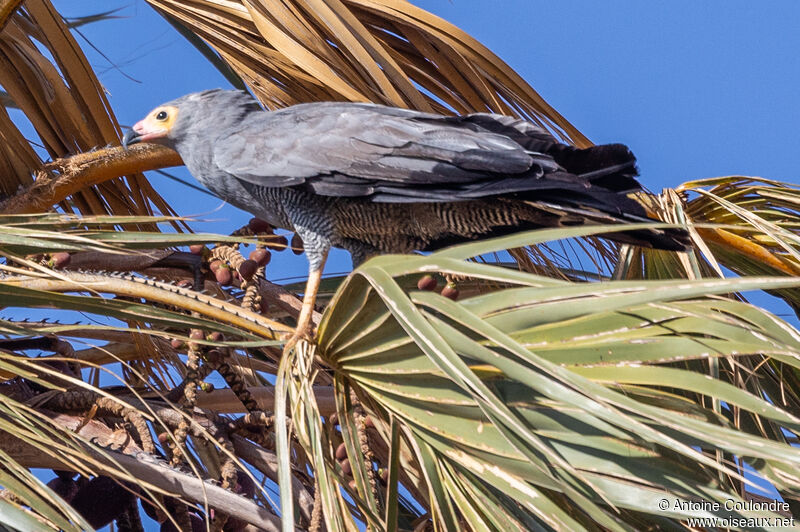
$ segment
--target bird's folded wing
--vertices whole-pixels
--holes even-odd
[[[525,136],[525,126],[543,138],[546,134],[525,123],[496,115],[469,115],[465,117],[447,117],[367,104],[322,103],[295,106],[282,111],[250,115],[237,130],[219,140],[214,147],[214,163],[231,176],[264,187],[302,187],[321,195],[363,197],[380,202],[407,201],[451,201],[539,188],[543,176],[561,172],[560,168],[549,155],[529,151],[512,139],[513,135]]]

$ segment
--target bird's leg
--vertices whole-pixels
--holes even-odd
[[[287,341],[284,347],[284,354],[289,352],[297,343],[301,338],[310,338],[311,334],[311,321],[315,307],[315,304],[321,281],[323,268],[327,255],[327,250],[322,254],[321,261],[312,260],[309,272],[300,313],[297,320],[297,324],[294,333]]]

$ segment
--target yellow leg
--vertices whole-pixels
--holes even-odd
[[[296,344],[302,338],[310,339],[311,335],[311,319],[314,311],[316,299],[321,281],[323,268],[321,265],[318,269],[310,271],[306,286],[300,314],[299,313],[296,329],[292,335],[287,341],[284,348],[284,353],[288,353]]]

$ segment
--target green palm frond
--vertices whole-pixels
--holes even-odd
[[[184,370],[167,338],[231,351],[230,363],[249,373],[247,389],[275,394],[276,468],[270,473],[282,486],[281,504],[303,508],[302,526],[309,525],[310,508],[298,498],[299,488],[316,492],[328,528],[342,531],[366,522],[379,529],[410,528],[428,518],[444,529],[526,530],[560,528],[638,529],[655,522],[669,528],[703,512],[657,508],[659,500],[746,500],[750,491],[745,463],[789,499],[798,497],[797,469],[800,454],[792,444],[800,429],[792,377],[799,369],[800,332],[770,313],[724,295],[753,290],[793,290],[800,285],[797,277],[745,277],[728,279],[571,281],[533,274],[473,259],[502,250],[613,231],[618,227],[550,229],[462,245],[425,256],[389,256],[374,258],[339,283],[322,321],[315,345],[304,343],[281,361],[268,351],[274,342],[247,323],[247,310],[222,307],[227,313],[188,314],[189,305],[171,285],[152,281],[140,291],[122,291],[126,277],[55,269],[16,254],[21,250],[38,253],[59,244],[75,255],[95,248],[121,255],[206,240],[249,242],[253,238],[110,231],[113,226],[136,224],[138,218],[49,216],[45,217],[10,216],[2,218],[2,247],[10,274],[0,281],[5,306],[70,308],[98,317],[122,319],[126,325],[2,322],[2,331],[13,337],[105,338],[111,356],[74,353],[72,360],[101,368],[120,361],[133,387],[119,398],[158,432],[180,420],[181,411],[158,406],[158,394],[169,394]],[[54,391],[53,371],[14,355],[0,369],[8,383],[29,381]],[[419,276],[430,273],[458,278],[479,288],[457,302],[415,287]],[[66,508],[47,515],[43,501],[29,500],[49,523],[70,518]],[[91,462],[81,466],[126,480],[131,463],[116,471]],[[189,339],[189,329],[224,332],[225,340]],[[42,433],[38,444],[66,450],[55,434]],[[79,379],[71,384],[95,393],[116,394]],[[129,350],[143,337],[152,338],[150,351]],[[9,421],[5,428],[17,437],[31,438]],[[342,445],[349,462],[347,471],[335,454]],[[144,374],[139,359],[159,363]],[[17,404],[0,396],[0,404],[14,412]],[[271,321],[272,331],[290,330],[279,321]],[[77,460],[87,443],[82,442],[70,455]],[[25,248],[9,235],[30,237]],[[25,479],[22,464],[10,478]],[[248,362],[246,350],[265,356]],[[208,464],[197,462],[201,478]],[[165,488],[153,480],[154,494]]]
[[[781,289],[799,286],[799,278],[749,278],[685,281],[616,281],[596,283],[571,283],[463,260],[504,248],[513,240],[520,244],[579,234],[582,230],[547,231],[461,246],[425,257],[379,257],[362,266],[339,288],[320,325],[317,354],[335,370],[341,399],[338,418],[352,467],[363,469],[354,479],[362,501],[355,514],[385,527],[382,492],[375,494],[368,484],[373,468],[362,460],[349,391],[353,392],[379,429],[371,434],[384,442],[372,448],[402,449],[407,462],[391,461],[407,484],[414,478],[425,478],[424,506],[443,529],[582,529],[597,524],[610,529],[640,528],[648,523],[674,523],[699,513],[657,508],[660,498],[672,501],[740,499],[746,462],[784,493],[796,497],[800,486],[794,474],[800,454],[782,434],[800,429],[800,422],[778,395],[757,395],[706,375],[709,358],[730,362],[769,358],[797,370],[800,335],[787,324],[757,307],[713,296],[756,289]],[[434,271],[445,271],[513,286],[455,302],[433,293],[402,289],[403,279]],[[287,388],[295,390],[290,413],[309,408],[300,354],[287,365]],[[305,421],[297,433],[320,433],[318,418],[310,413],[292,419]],[[311,436],[304,440],[336,477],[338,471]],[[382,467],[390,467],[389,454],[376,458]],[[751,430],[756,424],[772,427],[769,431]],[[736,459],[719,461],[714,453]]]

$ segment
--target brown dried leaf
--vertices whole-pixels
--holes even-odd
[[[517,74],[499,58],[469,35],[441,19],[403,0],[147,0],[156,9],[180,22],[215,48],[267,106],[277,108],[309,101],[338,100],[365,101],[446,113],[495,112],[522,117],[545,126],[566,141],[586,147],[591,143],[550,106]]]
[[[0,84],[31,123],[50,158],[62,158],[119,142],[120,130],[103,90],[88,61],[62,19],[48,0],[30,0],[7,19],[7,24],[0,34]],[[171,209],[149,184],[143,174],[135,173],[124,177],[116,178],[73,193],[67,200],[64,195],[54,198],[65,211],[79,210],[84,214],[152,214],[155,208],[169,214]],[[14,194],[20,186],[31,185],[33,173],[42,170],[42,162],[31,144],[3,111],[0,115],[0,137],[4,141],[0,151],[0,190],[6,195]],[[0,8],[11,5],[4,1]],[[52,205],[38,206],[44,210]],[[9,15],[1,9],[0,15]]]

